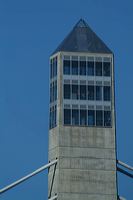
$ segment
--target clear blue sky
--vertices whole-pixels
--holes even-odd
[[[85,19],[94,31],[99,35],[115,54],[116,99],[117,115],[117,136],[118,158],[121,160],[133,165],[133,96],[133,48],[133,0],[114,0],[110,1],[104,0],[35,0],[1,0],[0,3],[0,188],[23,176],[47,162],[48,136],[48,114],[49,92],[49,56],[81,17]],[[2,195],[0,198],[2,200],[47,200],[47,173],[45,172],[28,181]],[[119,174],[119,193],[124,196],[129,200],[133,200],[133,181],[129,178]]]

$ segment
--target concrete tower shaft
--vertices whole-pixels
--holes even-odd
[[[117,200],[117,187],[116,164],[116,152],[115,129],[115,118],[114,95],[114,66],[113,53],[109,49],[90,28],[85,21],[81,19],[76,25],[70,33],[52,55],[50,58],[50,117],[49,144],[49,162],[57,158],[58,158],[58,164],[50,168],[49,175],[49,197],[53,196],[57,194],[59,200]]]

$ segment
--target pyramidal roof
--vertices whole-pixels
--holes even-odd
[[[86,22],[82,19],[80,19],[77,24],[76,24],[72,30],[59,46],[57,48],[53,53],[54,54],[61,51],[68,52],[80,52],[97,53],[112,53],[112,52],[106,45],[91,29]]]

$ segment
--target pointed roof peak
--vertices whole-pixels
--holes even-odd
[[[75,26],[75,27],[86,28],[88,27],[88,25],[85,21],[85,20],[81,18],[77,23]]]
[[[76,24],[73,28],[72,30],[68,35],[58,47],[53,53],[54,54],[61,51],[68,52],[80,52],[97,53],[103,53],[112,54],[112,52],[106,45],[96,34],[89,26],[85,21],[85,20],[81,18]]]

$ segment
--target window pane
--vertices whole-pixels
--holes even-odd
[[[104,86],[104,101],[110,101],[111,99],[111,90],[110,86]]]
[[[101,99],[102,101],[102,86],[96,86],[96,100],[100,101]]]
[[[70,73],[70,60],[64,60],[63,65],[64,63],[63,68],[63,73],[67,75],[71,74]]]
[[[87,111],[85,110],[80,110],[80,125],[87,125]]]
[[[94,86],[88,86],[88,100],[94,100]]]
[[[93,110],[88,110],[88,126],[94,126],[95,124],[95,111]]]
[[[88,61],[87,64],[87,75],[92,76],[94,75],[94,62]]]
[[[55,115],[54,114],[54,110],[52,108],[52,129],[54,126],[54,119]]]
[[[86,85],[80,85],[80,99],[82,100],[86,100]]]
[[[79,125],[79,110],[74,109],[76,110],[74,110],[73,108],[72,113],[72,125]]]
[[[49,127],[51,130],[52,126],[52,114],[51,109],[50,107],[50,112],[49,123]]]
[[[96,62],[96,74],[95,72],[96,76],[102,76],[102,62]]]
[[[54,128],[56,125],[56,116],[57,110],[56,112],[56,107],[55,105],[54,112]]]
[[[52,58],[50,61],[50,78],[52,78],[53,69]]]
[[[52,82],[50,85],[50,104],[52,101]]]
[[[109,127],[111,126],[111,111],[104,111],[104,126]]]
[[[53,76],[54,78],[57,74],[57,58],[56,56],[53,60]]]
[[[96,113],[96,126],[103,126],[103,111],[101,110],[97,110]]]
[[[86,75],[86,61],[80,61],[80,75]]]
[[[70,99],[70,93],[71,95],[70,89],[70,85],[68,84],[64,84],[64,99]]]
[[[64,109],[64,124],[67,125],[71,125],[71,110],[69,109]]]
[[[103,65],[103,75],[106,76],[110,76],[111,74],[110,62],[104,62]]]
[[[72,75],[78,75],[78,61],[72,61]]]
[[[72,85],[72,99],[78,99],[78,85]]]
[[[54,84],[54,101],[58,100],[57,99],[57,81],[55,81]]]
[[[55,82],[51,83],[51,102],[55,101],[54,100],[54,83]]]

